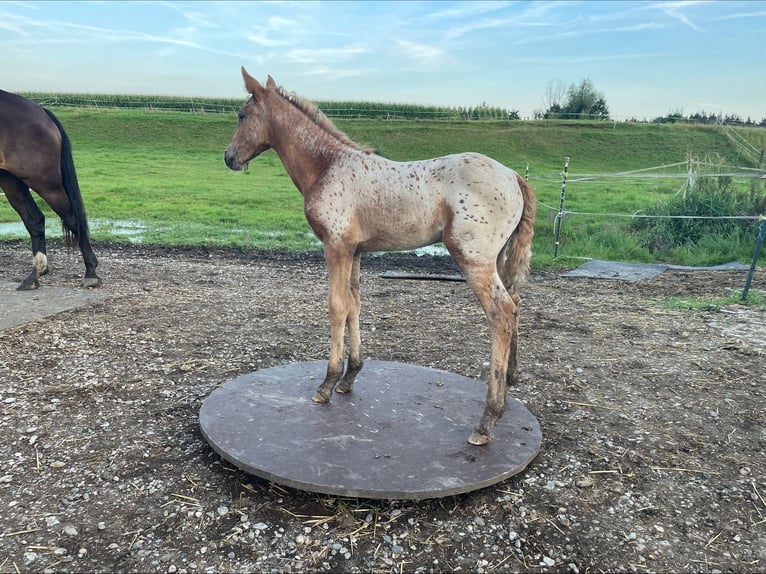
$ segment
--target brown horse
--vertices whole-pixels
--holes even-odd
[[[72,157],[70,141],[59,121],[50,111],[23,97],[0,90],[0,185],[12,207],[17,211],[30,235],[33,255],[33,268],[28,277],[23,280],[17,289],[25,290],[39,288],[39,277],[48,272],[45,232],[45,219],[30,193],[30,188],[43,198],[62,219],[65,241],[71,245],[73,235],[77,239],[84,261],[86,269],[82,285],[86,287],[96,287],[102,282],[96,273],[97,259],[90,245],[88,225]]]
[[[239,126],[224,154],[227,167],[238,171],[259,154],[273,147],[304,199],[304,211],[309,224],[323,244],[329,276],[329,309],[332,341],[326,376],[312,399],[319,404],[329,402],[333,391],[349,393],[363,364],[359,324],[360,302],[359,281],[361,252],[407,250],[442,241],[480,302],[492,332],[491,370],[484,412],[468,441],[476,446],[488,443],[492,429],[504,410],[507,384],[515,382],[520,297],[517,290],[528,274],[536,206],[533,191],[516,172],[483,155],[467,153],[408,163],[392,162],[354,144],[313,105],[278,87],[270,76],[264,88],[242,68],[246,89],[252,96],[238,112]],[[344,375],[344,328],[349,327],[349,356]]]

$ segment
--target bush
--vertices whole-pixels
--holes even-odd
[[[643,246],[659,260],[684,260],[684,254],[693,249],[705,251],[710,264],[730,260],[753,243],[757,233],[757,224],[751,219],[724,219],[728,217],[755,216],[766,212],[766,195],[755,179],[746,192],[737,188],[729,176],[699,177],[692,186],[680,191],[671,200],[659,202],[642,214],[649,217],[637,217],[628,227]]]

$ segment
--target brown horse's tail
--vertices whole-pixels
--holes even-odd
[[[521,218],[515,230],[509,239],[505,249],[500,253],[498,268],[501,279],[507,290],[511,293],[517,293],[526,280],[529,269],[529,265],[532,253],[532,243],[536,213],[536,202],[534,193],[532,188],[522,177],[517,174],[517,180],[522,193],[523,206]]]
[[[72,246],[73,234],[81,242],[89,239],[89,227],[74,165],[70,141],[62,125],[56,117],[50,110],[43,108],[48,115],[55,124],[61,133],[62,143],[60,166],[63,186],[68,197],[75,220],[75,227],[70,227],[63,221],[64,240],[68,246]]]

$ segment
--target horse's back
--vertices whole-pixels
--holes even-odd
[[[58,128],[43,107],[28,99],[13,93],[0,90],[0,167],[22,179],[26,179],[49,168],[55,171],[54,166],[58,166],[62,137]]]
[[[444,199],[450,206],[456,215],[477,216],[480,210],[487,217],[494,212],[508,212],[511,219],[516,219],[514,214],[510,213],[521,207],[523,200],[517,172],[495,160],[485,155],[473,152],[467,152],[437,158],[431,161],[438,162],[439,184]],[[500,222],[502,218],[492,217],[491,219]]]
[[[473,196],[490,188],[495,195],[516,194],[518,186],[516,172],[491,158],[475,152],[466,152],[429,159],[406,162],[398,162],[377,156],[354,154],[362,159],[345,163],[340,172],[334,175],[334,186],[339,182],[355,182],[355,195],[363,201],[386,202],[390,205],[398,204],[404,206],[410,202],[417,204],[436,204],[446,199],[450,200],[455,194]]]
[[[28,99],[13,93],[2,90],[0,90],[0,125],[6,130],[16,130],[31,123],[47,124],[50,121],[44,109],[38,104]]]
[[[515,181],[517,172],[488,156],[475,152],[463,152],[465,153],[454,154],[438,158],[433,161],[442,161],[449,170],[451,175],[459,177],[463,184],[502,186],[505,181]]]
[[[352,235],[356,237],[361,251],[413,249],[443,240],[445,232],[458,234],[461,242],[486,249],[499,251],[519,221],[524,204],[516,172],[489,157],[476,153],[465,153],[409,162],[396,162],[377,156],[355,154],[346,158],[322,184],[323,190],[312,200],[307,197],[306,215],[312,227],[322,241],[342,238],[356,228]]]
[[[469,152],[438,158],[444,161],[443,193],[445,202],[450,206],[452,215],[451,222],[451,232],[465,244],[467,249],[490,253],[502,247],[521,219],[524,203],[519,176],[514,170],[487,156],[477,153]]]

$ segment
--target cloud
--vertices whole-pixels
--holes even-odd
[[[760,18],[766,16],[766,11],[758,11],[756,12],[744,12],[729,14],[722,16],[716,17],[711,19],[711,21],[723,21],[728,20],[741,19]]]
[[[552,13],[556,14],[562,10],[562,5],[557,2],[549,2],[534,2],[525,7],[521,14],[517,16],[519,23],[524,22],[524,24],[528,24],[527,20],[546,18]]]
[[[362,70],[356,69],[340,69],[328,67],[319,67],[304,70],[300,75],[307,76],[321,76],[329,80],[339,80],[367,76],[376,72],[378,70],[372,69],[366,69]]]
[[[397,45],[406,57],[420,65],[429,65],[440,59],[444,54],[443,50],[435,46],[417,43],[410,41],[400,39],[395,41]]]
[[[286,51],[283,56],[286,61],[298,64],[315,64],[320,63],[348,61],[356,56],[366,53],[366,49],[359,47],[344,47],[340,48],[312,49],[294,49]]]
[[[605,32],[638,32],[648,30],[653,30],[664,29],[668,27],[663,24],[656,22],[644,22],[600,31]]]
[[[518,23],[518,19],[514,17],[515,18],[501,18],[487,19],[471,22],[450,28],[447,32],[446,35],[448,39],[455,39],[471,32],[501,27],[514,25]]]
[[[192,23],[206,28],[217,29],[220,27],[206,18],[205,15],[199,12],[191,11],[186,10],[174,2],[160,2],[159,5],[164,6],[174,11],[179,14],[185,19]]]
[[[593,56],[568,56],[534,57],[524,57],[516,58],[514,61],[520,64],[545,65],[571,65],[590,64],[602,62],[629,60],[639,60],[655,58],[668,58],[671,54],[665,53],[633,53],[631,54],[601,54]]]
[[[269,48],[274,48],[289,45],[291,42],[284,40],[272,40],[264,35],[258,35],[252,34],[247,36],[247,39],[252,42],[261,46]]]
[[[667,15],[677,20],[683,24],[697,31],[703,31],[703,29],[690,20],[682,11],[685,8],[693,6],[708,3],[703,0],[683,0],[676,2],[661,2],[648,5],[648,8],[658,9]]]
[[[294,27],[296,25],[296,21],[291,19],[287,19],[279,16],[271,16],[267,21],[270,29],[277,30],[277,31],[285,29]]]
[[[31,32],[24,28],[28,27],[25,24],[24,19],[20,18],[16,18],[11,14],[6,14],[0,13],[0,30],[4,30],[11,33],[27,37],[31,35]]]
[[[528,19],[540,17],[555,8],[548,3],[534,3],[525,9],[523,15],[515,14],[510,14],[505,9],[515,5],[515,2],[479,2],[475,1],[462,3],[453,7],[425,14],[422,20],[429,21],[453,21],[453,23],[442,29],[436,28],[430,28],[433,34],[443,35],[448,39],[453,40],[472,32],[508,26],[529,25]],[[503,16],[491,17],[487,15],[505,10]]]
[[[261,46],[269,48],[273,48],[286,46],[296,43],[292,39],[296,32],[299,32],[297,21],[277,16],[267,18],[265,26],[254,26],[255,32],[246,36],[248,40]]]
[[[499,10],[512,5],[512,2],[502,2],[492,1],[488,2],[475,1],[463,3],[454,7],[430,13],[424,17],[428,19],[463,19]]]
[[[23,44],[71,44],[85,46],[126,43],[135,45],[146,44],[161,44],[170,47],[184,47],[212,53],[242,58],[241,54],[202,44],[194,39],[198,36],[196,27],[188,26],[175,28],[165,35],[160,35],[130,30],[122,30],[54,20],[46,21],[29,19],[11,14],[0,14],[0,28],[13,31],[18,28],[21,37],[8,43]],[[160,55],[168,55],[174,51],[166,49],[161,51]]]

